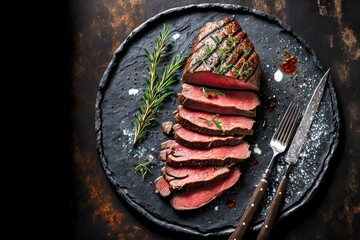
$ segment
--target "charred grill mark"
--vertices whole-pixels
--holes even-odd
[[[252,70],[248,77],[245,79],[245,82],[247,82],[253,77],[256,72],[257,68],[258,68],[260,63],[259,59],[256,60],[258,61],[254,61],[256,65],[255,66]],[[257,57],[258,59],[258,56]]]
[[[221,34],[224,28],[230,24],[234,23],[238,24],[237,23],[234,18],[228,21],[225,21],[225,23],[221,25],[219,25],[214,29],[208,33],[207,33],[203,36],[196,42],[195,43],[197,46],[197,48],[192,51],[189,55],[189,57],[190,57],[204,46],[203,41],[204,41],[210,36],[216,35],[217,36]]]
[[[255,67],[252,71],[250,75],[245,79],[245,82],[248,82],[255,73],[257,69],[259,66],[259,62],[257,62]]]
[[[192,50],[188,57],[190,66],[187,71],[188,72],[200,66],[202,64],[198,62],[201,62],[207,64],[204,60],[206,59],[216,50],[217,42],[222,41],[230,34],[234,34],[236,32],[240,31],[241,29],[240,25],[233,19],[232,20],[224,24],[212,31],[210,33],[196,41],[194,46],[196,46],[195,50]],[[209,53],[206,57],[202,54],[203,49],[209,47],[207,46],[211,46],[212,50],[213,50],[210,55]],[[199,58],[203,61],[195,61],[194,63],[195,58]]]
[[[239,61],[244,57],[244,48],[247,53],[246,57],[251,54],[254,50],[252,43],[250,41],[246,36],[239,44],[233,52],[234,53],[230,55],[227,60],[223,65],[221,74],[224,75],[228,75],[229,71],[236,66]]]
[[[245,62],[249,56],[254,52],[254,48],[250,40],[246,37],[237,47],[234,51],[235,53],[235,50],[238,55],[234,54],[229,56],[229,61],[225,63],[225,69],[222,73],[223,75],[227,75],[232,68],[234,68],[241,59],[244,59]],[[245,56],[244,53],[244,48],[247,52],[247,54]]]
[[[229,58],[233,55],[235,51],[238,47],[243,41],[247,36],[246,32],[240,30],[237,34],[236,32],[234,39],[235,38],[237,42],[235,46],[231,46],[230,50],[229,48],[229,53],[223,54],[219,53],[221,54],[220,58],[217,59],[219,60],[214,66],[215,71],[214,73],[218,75],[219,75],[223,74],[223,70],[224,70],[222,66],[228,67],[226,66],[229,61]],[[222,62],[221,60],[222,57],[225,57]],[[217,68],[221,68],[217,71],[216,70]],[[222,51],[220,50],[218,49],[218,51]],[[230,67],[232,66],[227,66]],[[225,47],[227,47],[226,45]]]
[[[238,45],[239,40],[235,37],[239,34],[241,38],[241,29],[239,29],[230,35],[226,35],[220,42],[214,38],[216,38],[216,36],[211,36],[211,37],[216,44],[216,45],[210,55],[206,57],[206,65],[208,66],[204,66],[205,68],[200,70],[206,70],[213,71],[220,62],[221,59],[223,54],[220,53],[220,49],[229,50],[231,54],[232,50],[237,46],[231,46],[229,49],[228,45],[229,41],[228,40],[230,36],[234,36],[234,38],[237,42]],[[199,66],[203,66],[202,62],[196,66],[190,70],[196,71],[194,70],[198,70]],[[210,69],[205,69],[208,68]]]
[[[202,65],[204,65],[204,67],[208,66],[208,61],[207,61],[210,56],[214,53],[216,49],[216,45],[212,47],[210,45],[206,44],[203,46],[205,49],[205,54],[198,54],[200,55],[196,56],[195,57],[196,62],[191,66],[188,68],[187,73],[191,71],[195,71],[196,69]],[[207,53],[207,48],[213,49]],[[196,59],[197,56],[199,59]]]
[[[225,29],[228,25],[235,23],[237,25],[238,25],[236,21],[234,20],[236,19],[230,19],[227,21],[225,21],[225,23],[221,25],[219,25],[212,31],[211,31],[203,36],[204,37],[201,37],[197,43],[198,44],[199,44],[205,39],[209,36],[211,35],[215,35],[212,33],[218,32],[222,32],[224,28]]]
[[[227,17],[228,18],[224,18],[224,19],[217,22],[207,22],[205,26],[201,28],[197,38],[196,39],[197,42],[199,42],[214,32],[225,26],[231,22],[234,22],[235,20],[236,19],[231,19]]]
[[[257,63],[253,62],[250,62],[249,60],[253,54],[255,54],[257,53],[253,50],[247,54],[239,59],[239,60],[234,66],[234,67],[230,69],[226,75],[243,81],[244,81],[245,83],[247,78],[249,81],[248,76],[251,75],[255,70],[257,68],[252,66]]]
[[[237,45],[239,43],[242,37],[242,33],[243,33],[240,28],[239,30],[235,32],[231,35],[228,35],[222,42],[222,48],[220,48],[216,49],[216,52],[219,57],[217,57],[217,60],[221,60],[221,58],[226,57],[231,54],[233,50],[236,46],[231,45],[229,48],[229,44],[228,46],[229,41],[224,41],[228,39],[229,39],[229,37],[233,35]],[[219,61],[217,61],[213,67],[215,68],[218,65]],[[221,51],[226,51],[222,53],[221,52]]]

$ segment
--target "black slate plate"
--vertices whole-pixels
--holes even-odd
[[[171,230],[205,236],[212,235],[225,235],[233,231],[252,193],[272,154],[269,144],[274,128],[278,123],[281,115],[291,100],[298,102],[304,110],[314,89],[324,72],[323,68],[312,49],[284,23],[274,17],[256,10],[236,5],[218,4],[203,4],[186,6],[165,11],[150,19],[134,30],[122,43],[116,51],[101,80],[96,101],[96,117],[97,149],[106,174],[121,198],[145,218]],[[147,75],[146,67],[148,63],[145,54],[144,48],[153,49],[155,39],[161,31],[163,24],[167,24],[172,32],[178,36],[169,55],[180,54],[187,56],[198,31],[206,22],[219,20],[225,17],[234,17],[248,34],[261,58],[262,75],[260,96],[262,104],[257,111],[255,135],[247,139],[253,149],[261,150],[261,154],[253,153],[250,160],[241,165],[242,175],[238,184],[207,205],[197,210],[185,211],[176,211],[170,206],[168,199],[164,199],[155,193],[152,183],[159,174],[164,163],[157,161],[160,143],[168,139],[161,131],[161,123],[168,120],[174,121],[172,114],[178,104],[174,94],[163,106],[160,115],[151,129],[147,138],[137,149],[132,147],[133,129],[131,124],[138,107],[141,103],[140,98],[144,89],[144,80]],[[315,118],[300,160],[292,171],[284,205],[280,214],[281,219],[298,209],[311,199],[323,179],[338,142],[339,128],[339,117],[335,92],[330,78],[327,85],[319,111]],[[284,155],[278,157],[277,164],[274,168],[268,194],[250,229],[259,229],[284,167]],[[286,75],[281,82],[274,81],[273,75],[285,58],[282,53],[286,50],[298,59],[296,75]],[[144,182],[134,169],[133,162],[140,162],[150,158],[156,159],[152,169],[153,175],[148,175]],[[179,82],[173,86],[172,91],[180,92],[181,83],[180,78],[181,70],[178,75]],[[236,205],[230,208],[225,204],[232,199]],[[276,103],[272,112],[269,106],[270,102]],[[134,90],[139,92],[133,96]]]

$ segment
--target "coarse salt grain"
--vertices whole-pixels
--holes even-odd
[[[128,93],[130,94],[128,95],[134,95],[138,94],[139,90],[140,89],[131,88],[133,89],[129,89]]]
[[[181,35],[182,34],[176,33],[172,36],[172,37],[175,42]]]

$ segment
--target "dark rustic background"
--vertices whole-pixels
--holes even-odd
[[[129,239],[192,239],[192,237],[175,234],[148,222],[126,207],[112,187],[104,172],[96,151],[95,133],[94,129],[95,103],[99,82],[115,50],[129,33],[144,21],[166,9],[190,4],[212,2],[239,4],[257,9],[275,16],[284,21],[313,48],[325,68],[331,67],[333,81],[337,95],[341,120],[341,130],[340,143],[325,180],[314,198],[302,209],[276,225],[271,239],[360,239],[360,149],[360,16],[360,1],[354,0],[340,1],[311,0],[301,1],[282,0],[224,1],[204,1],[188,0],[178,1],[156,0],[90,0],[86,1],[74,0],[59,5],[62,14],[56,15],[62,23],[59,33],[62,44],[62,51],[58,54],[66,59],[60,66],[62,73],[57,77],[61,79],[58,88],[62,94],[58,98],[63,103],[57,114],[64,128],[57,132],[63,141],[56,146],[60,153],[57,158],[57,166],[61,171],[59,179],[62,183],[60,191],[63,200],[59,206],[55,206],[58,219],[64,219],[55,228],[60,239],[114,239],[118,240]],[[247,239],[256,239],[256,233],[249,233]],[[227,239],[225,236],[216,239]]]

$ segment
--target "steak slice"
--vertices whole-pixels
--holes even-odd
[[[162,197],[166,197],[170,195],[171,193],[170,189],[170,185],[168,181],[166,180],[164,176],[160,176],[154,181],[155,191],[155,192],[161,195]]]
[[[226,177],[219,180],[213,181],[205,185],[190,187],[176,193],[175,193],[170,202],[174,209],[179,210],[187,210],[196,209],[201,207],[207,204],[223,193],[224,191],[229,189],[236,184],[240,177],[241,173],[238,167],[233,167],[230,173]]]
[[[200,86],[187,84],[185,82],[182,86],[182,92],[177,95],[179,102],[184,106],[192,109],[209,112],[217,114],[238,115],[249,117],[256,117],[256,108],[260,105],[260,101],[257,94],[253,92],[248,91],[226,90],[221,91],[225,96],[210,94],[208,98],[205,95]]]
[[[210,113],[200,111],[192,110],[181,105],[179,105],[174,113],[174,116],[177,123],[181,125],[185,128],[195,132],[208,135],[225,136],[248,135],[252,135],[253,131],[252,129],[255,122],[253,119],[241,116],[221,115],[215,118],[220,122],[221,130],[212,122],[208,123],[202,119],[212,119],[214,115]]]
[[[191,166],[209,166],[207,165],[217,166],[230,165],[237,164],[250,157],[251,151],[247,142],[244,142],[238,145],[234,146],[221,146],[208,149],[195,149],[186,147],[181,145],[174,140],[169,140],[162,143],[161,146],[162,150],[159,156],[160,160],[165,160],[167,164],[174,167]]]
[[[208,148],[227,145],[237,145],[241,143],[243,139],[244,135],[234,136],[214,136],[202,134],[189,130],[185,128],[179,124],[175,124],[173,128],[174,132],[174,139],[179,143],[184,146],[191,148],[205,149]]]
[[[212,87],[220,88],[258,91],[260,87],[261,70],[260,69],[260,59],[246,33],[242,30],[240,25],[233,19],[226,18],[217,22],[208,22],[204,27],[200,29],[199,33],[193,45],[189,56],[186,62],[182,78],[183,83],[189,83]],[[241,63],[237,64],[242,58]],[[252,54],[256,56],[251,58]]]
[[[214,166],[192,167],[183,167],[175,168],[169,165],[165,165],[162,169],[162,174],[163,172],[164,178],[168,181],[171,190],[182,189],[191,186],[207,184],[207,183],[221,178],[225,176],[230,173],[230,169],[226,166]]]

